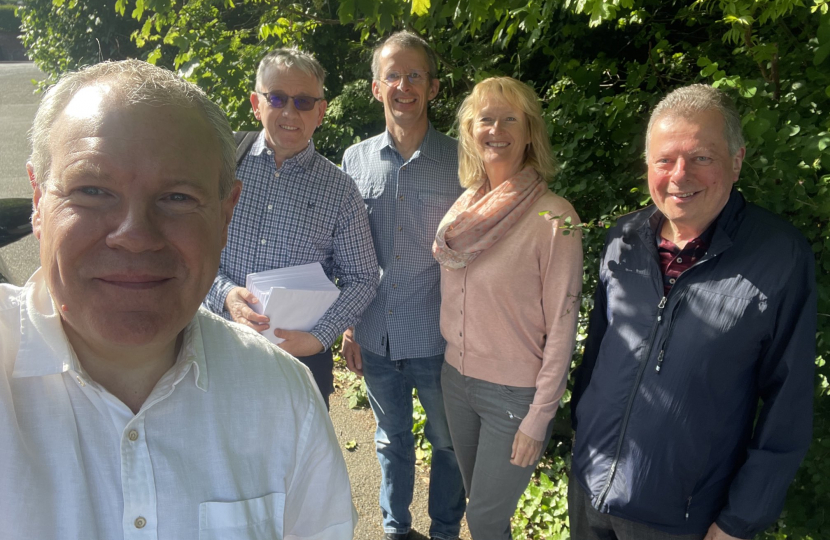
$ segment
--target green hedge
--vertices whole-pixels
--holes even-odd
[[[21,21],[19,17],[15,14],[16,6],[7,4],[0,4],[0,32],[20,32]]]

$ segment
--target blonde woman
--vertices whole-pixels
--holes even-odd
[[[442,387],[451,436],[469,500],[466,517],[474,540],[511,538],[510,518],[551,435],[552,421],[565,388],[574,342],[582,279],[582,237],[575,231],[563,235],[563,220],[569,216],[572,225],[580,222],[570,203],[548,190],[547,181],[557,172],[537,95],[530,87],[512,78],[500,77],[480,81],[459,108],[459,177],[466,190],[442,220],[432,252],[442,267],[441,281],[442,301],[440,327],[447,344],[442,375]],[[547,210],[554,219],[539,215]]]

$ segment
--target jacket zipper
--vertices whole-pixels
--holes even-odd
[[[630,393],[624,417],[622,426],[618,440],[614,458],[605,484],[595,507],[599,512],[603,505],[610,489],[617,468],[622,445],[630,414],[637,388],[638,388],[653,348],[657,330],[662,320],[662,314],[667,302],[667,297],[663,296],[658,304],[657,319],[652,329],[648,348],[637,374],[635,382]]]
[[[687,500],[686,509],[685,518],[688,522],[689,517],[690,507],[692,500],[692,496],[689,496]]]
[[[684,297],[687,289],[685,289],[681,292],[677,302],[670,313],[669,326],[665,337],[661,343],[656,365],[655,370],[658,375],[661,371],[662,365],[664,358],[664,354],[671,337],[675,323],[677,313]]]

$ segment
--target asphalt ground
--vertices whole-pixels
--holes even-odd
[[[32,193],[25,167],[30,153],[28,135],[41,95],[36,93],[32,80],[40,80],[44,77],[31,62],[0,63],[0,198],[8,198],[17,197],[30,198]],[[19,285],[25,282],[39,265],[38,242],[30,235],[22,239],[0,249],[0,273],[6,277],[9,282]]]

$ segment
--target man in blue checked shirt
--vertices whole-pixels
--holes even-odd
[[[242,194],[229,228],[227,246],[222,253],[218,275],[204,303],[211,311],[261,332],[267,330],[284,339],[280,346],[309,367],[327,405],[333,386],[331,345],[344,330],[355,323],[374,297],[378,283],[377,263],[364,204],[353,180],[315,150],[311,137],[315,129],[321,125],[327,104],[324,95],[324,69],[313,56],[295,49],[278,49],[262,58],[257,72],[256,87],[250,98],[255,116],[265,127],[237,168],[237,178],[243,182]],[[253,312],[249,304],[258,302],[242,285],[248,273],[306,264],[320,261],[329,279],[341,285],[341,295],[310,332],[270,329],[268,317]]]
[[[438,94],[435,54],[423,39],[406,31],[394,34],[375,49],[372,64],[374,97],[385,106],[386,132],[346,149],[342,167],[355,179],[368,209],[372,236],[382,272],[378,294],[354,329],[344,333],[343,352],[350,370],[364,376],[377,425],[375,442],[382,473],[380,500],[385,540],[404,540],[411,529],[410,505],[414,486],[414,442],[412,432],[412,388],[416,388],[428,418],[424,433],[433,446],[429,493],[430,538],[445,540],[457,538],[465,506],[465,495],[446,420],[440,381],[445,343],[439,331],[440,272],[430,250],[440,221],[462,191],[457,176],[458,162],[456,141],[434,130],[427,117],[428,102]]]

